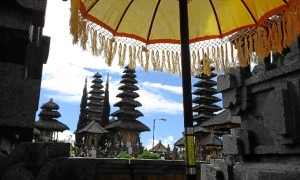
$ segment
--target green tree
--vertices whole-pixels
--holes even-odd
[[[131,155],[127,153],[129,152],[126,151],[122,151],[115,157],[120,158],[131,158]]]
[[[86,115],[87,98],[88,94],[87,89],[87,78],[85,78],[85,84],[83,90],[82,99],[81,97],[80,110],[79,119],[77,125],[77,129],[76,131],[80,130],[82,128],[87,124]],[[75,136],[75,145],[80,148],[82,146],[83,142],[82,140],[83,136],[79,134],[76,133]]]
[[[148,151],[144,151],[143,153],[138,155],[138,159],[160,159],[160,155],[159,154]]]

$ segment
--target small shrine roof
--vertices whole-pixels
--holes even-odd
[[[209,135],[200,142],[200,146],[204,146],[217,147],[221,147],[223,144],[221,140],[215,135],[213,134],[215,133],[212,133]]]
[[[77,134],[84,133],[99,134],[109,133],[108,132],[107,130],[106,130],[101,126],[94,120],[93,120],[81,129],[77,131]]]
[[[54,102],[53,103],[53,98],[49,98],[51,99],[46,103],[41,106],[41,109],[45,109],[58,110],[59,109],[59,105]]]
[[[168,151],[166,147],[161,143],[161,139],[157,145],[156,145],[151,149],[149,151],[157,153],[166,153]]]
[[[137,120],[116,120],[112,121],[104,128],[108,130],[111,129],[121,129],[132,130],[140,132],[146,131],[150,131],[149,127],[148,127],[139,121]]]
[[[40,118],[39,120],[35,122],[35,127],[39,130],[44,130],[55,131],[59,131],[61,132],[65,130],[69,130],[69,127],[63,123],[62,123],[55,119],[46,119]]]
[[[240,127],[241,123],[241,119],[240,116],[231,116],[230,112],[231,111],[227,109],[216,115],[210,119],[201,124],[202,127],[212,129],[229,129],[233,128]]]
[[[174,145],[178,147],[184,147],[185,145],[184,141],[184,137],[181,137],[180,139],[176,141]]]

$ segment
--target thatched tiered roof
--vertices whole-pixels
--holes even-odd
[[[69,127],[63,123],[62,123],[55,119],[53,118],[57,118],[61,117],[61,114],[57,111],[59,108],[58,104],[55,103],[51,97],[50,101],[49,101],[41,106],[42,111],[39,114],[39,120],[35,122],[35,127],[39,130],[53,131],[57,131],[61,132],[65,130],[69,130]]]

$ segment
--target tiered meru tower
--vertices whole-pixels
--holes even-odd
[[[134,99],[140,96],[136,92],[139,88],[134,84],[137,84],[135,70],[130,68],[126,66],[122,76],[122,80],[119,82],[123,84],[117,89],[123,91],[116,96],[122,100],[114,104],[115,107],[119,107],[119,109],[110,115],[118,119],[111,121],[109,125],[104,128],[111,132],[113,137],[113,141],[112,143],[114,148],[118,150],[123,150],[121,149],[127,150],[134,153],[137,151],[141,150],[141,146],[139,134],[144,131],[150,131],[149,127],[148,127],[136,119],[144,115],[140,111],[135,108],[142,106],[142,104]]]
[[[91,89],[89,92],[87,107],[87,117],[89,121],[94,120],[99,124],[101,124],[101,117],[103,104],[104,98],[104,94],[103,87],[105,87],[101,84],[103,83],[102,79],[102,75],[101,74],[97,72],[93,77],[95,78],[92,81]]]
[[[102,127],[109,123],[105,120],[104,122],[102,117],[103,113],[104,94],[103,87],[102,83],[103,83],[101,74],[97,72],[93,77],[91,89],[87,94],[87,79],[85,82],[80,108],[80,114],[76,132],[75,131],[76,137],[76,142],[79,147],[91,149],[89,148],[94,147],[98,148],[103,145],[102,140],[105,136],[101,135],[108,132]],[[107,111],[107,108],[104,110]]]
[[[193,98],[193,102],[196,106],[193,106],[193,111],[194,113],[193,120],[195,123],[195,135],[196,133],[195,143],[196,147],[199,147],[201,141],[211,133],[207,131],[207,130],[201,127],[201,124],[206,121],[213,117],[216,114],[214,113],[223,109],[214,103],[216,103],[222,100],[214,96],[218,93],[216,89],[214,87],[218,84],[213,80],[217,75],[217,74],[213,72],[211,72],[211,75],[201,74],[194,77],[200,80],[193,85],[193,86],[197,88],[192,94],[197,97]],[[211,71],[213,71],[214,71],[214,67],[211,67]],[[197,153],[200,153],[200,147],[199,150]]]
[[[58,139],[58,132],[62,132],[65,130],[69,130],[69,127],[63,123],[60,122],[56,119],[62,116],[61,115],[58,111],[59,107],[59,105],[54,102],[52,98],[49,99],[51,100],[41,106],[41,111],[38,116],[39,116],[39,120],[35,122],[35,126],[40,132],[41,133],[40,138],[37,139],[37,141],[47,142],[52,141],[57,141]]]

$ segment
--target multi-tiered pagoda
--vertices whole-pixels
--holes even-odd
[[[39,116],[39,120],[35,122],[35,128],[39,130],[40,132],[40,137],[36,140],[39,141],[43,141],[47,142],[52,141],[57,141],[58,139],[58,132],[62,132],[65,130],[69,130],[69,127],[63,123],[60,122],[56,119],[62,116],[61,115],[58,111],[59,107],[59,105],[54,102],[52,98],[49,99],[51,100],[41,106],[41,111],[38,116]]]
[[[78,142],[79,147],[89,149],[93,147],[97,149],[102,145],[101,140],[105,137],[102,135],[108,132],[101,126],[103,125],[102,120],[103,103],[105,98],[104,97],[103,85],[102,84],[103,82],[101,78],[103,76],[97,72],[93,77],[91,88],[87,95],[86,82],[85,83],[81,104],[81,110],[77,127],[77,130],[75,131],[76,137],[76,142]]]
[[[101,117],[103,104],[104,98],[104,92],[102,83],[103,83],[101,74],[97,72],[93,77],[95,78],[92,81],[92,85],[90,86],[91,90],[90,89],[89,94],[87,106],[87,118],[90,120],[88,121],[94,120],[99,124],[101,124]]]
[[[201,124],[206,121],[213,117],[214,117],[216,112],[221,110],[223,109],[214,103],[216,103],[222,100],[214,96],[218,93],[216,89],[217,88],[213,88],[218,84],[213,80],[217,75],[217,74],[213,72],[209,75],[203,74],[201,74],[194,77],[200,80],[193,85],[193,86],[197,88],[192,94],[197,97],[193,98],[194,107],[193,105],[193,110],[194,114],[193,119],[195,126],[194,130],[196,135],[195,142],[196,147],[200,147],[201,140],[202,140],[207,137],[210,133],[210,131],[206,130],[207,129],[201,127]],[[199,148],[197,153],[199,156],[200,150],[200,149]],[[210,67],[212,72],[214,69],[214,67]]]
[[[112,133],[112,146],[118,151],[125,150],[131,153],[136,153],[141,150],[140,133],[146,131],[150,131],[149,127],[148,127],[136,119],[144,115],[140,111],[135,108],[142,106],[142,104],[135,100],[140,95],[134,91],[140,90],[136,85],[138,83],[136,79],[135,70],[130,68],[126,66],[122,76],[122,80],[119,82],[123,84],[117,89],[123,91],[116,96],[122,100],[114,104],[115,107],[119,107],[119,109],[110,115],[118,119],[114,119],[104,128]]]

